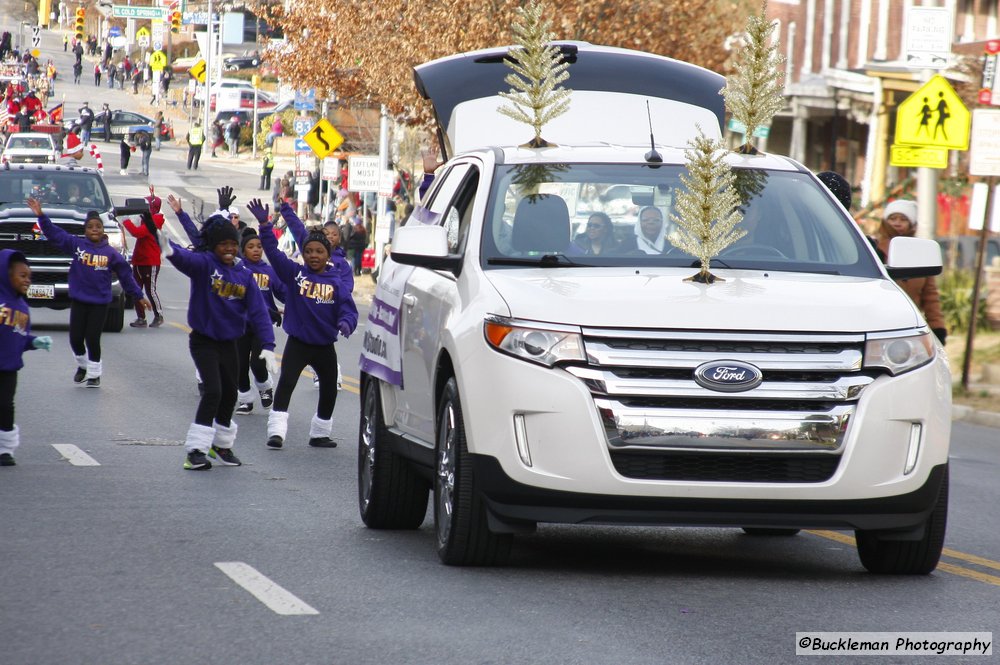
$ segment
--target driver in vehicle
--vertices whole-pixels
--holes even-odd
[[[666,228],[662,211],[654,206],[646,206],[641,209],[634,230],[634,234],[622,241],[622,250],[626,253],[632,253],[641,252],[646,254],[657,255],[662,254],[671,247],[666,237]]]

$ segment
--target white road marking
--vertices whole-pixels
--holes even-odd
[[[53,447],[67,460],[74,466],[101,466],[98,462],[80,449],[76,445],[70,444],[52,444]]]
[[[248,564],[241,562],[217,562],[213,564],[240,586],[253,595],[270,609],[280,615],[313,615],[319,612],[272,581]]]

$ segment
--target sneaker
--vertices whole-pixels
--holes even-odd
[[[254,405],[250,402],[245,403],[241,403],[235,408],[235,413],[241,415],[246,415],[251,413]]]
[[[126,169],[121,169],[120,171],[120,175],[124,176],[128,173]]]
[[[154,328],[160,327],[164,323],[164,319],[162,315],[156,315],[148,326]]]
[[[144,319],[137,319],[130,323],[130,327],[137,328],[143,328],[147,327],[147,321]]]
[[[74,383],[78,384],[83,383],[86,377],[86,369],[78,367],[74,374],[73,379]]]
[[[219,448],[213,445],[209,452],[209,457],[217,461],[221,464],[227,466],[241,466],[241,462],[230,449]]]
[[[188,453],[183,468],[187,470],[206,470],[211,469],[212,465],[204,453],[196,450]]]
[[[0,455],[0,466],[15,466],[16,463],[13,457],[10,453],[4,453]]]
[[[277,450],[282,449],[283,445],[283,438],[276,435],[272,435],[266,443],[266,447],[270,449]]]
[[[100,388],[100,377],[95,377],[86,380],[86,388]]]
[[[271,407],[273,403],[273,389],[267,389],[259,391],[261,404],[263,408],[267,409]]]
[[[317,437],[309,439],[309,446],[313,447],[324,448],[333,448],[337,447],[337,442],[329,437]]]

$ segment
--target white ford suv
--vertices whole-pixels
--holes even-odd
[[[854,530],[863,566],[874,572],[923,574],[935,569],[943,544],[947,509],[951,379],[943,351],[912,302],[890,278],[940,272],[940,250],[932,240],[895,239],[884,267],[852,219],[809,170],[781,156],[731,154],[746,220],[757,220],[751,235],[719,254],[711,269],[722,280],[708,286],[687,279],[698,271],[696,259],[670,247],[686,142],[699,130],[718,138],[723,118],[722,77],[688,64],[642,53],[572,43],[561,46],[573,89],[570,111],[546,126],[543,136],[556,145],[537,150],[520,146],[531,133],[497,112],[506,48],[462,54],[417,67],[417,88],[433,102],[446,162],[414,217],[396,232],[365,330],[359,446],[359,502],[362,519],[370,528],[418,528],[432,495],[438,552],[445,564],[474,565],[503,563],[516,533],[529,532],[540,523],[621,523],[736,527],[760,535],[792,535],[802,528]],[[581,240],[595,212],[611,220],[616,238],[598,255],[585,252]],[[639,212],[654,206],[666,221],[660,236],[638,248]],[[651,130],[663,162],[646,161]]]

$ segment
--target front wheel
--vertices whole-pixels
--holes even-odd
[[[106,317],[103,329],[104,332],[113,333],[119,333],[123,330],[125,313],[125,300],[123,296],[117,300],[112,302],[107,311]]]
[[[928,574],[936,568],[942,551],[946,531],[949,485],[949,478],[946,470],[935,506],[924,525],[922,537],[917,540],[893,540],[891,532],[865,531],[859,530],[855,532],[857,549],[861,562],[869,572],[884,574],[900,574],[923,575]]]
[[[497,534],[490,531],[487,524],[486,506],[478,490],[467,445],[460,397],[455,379],[451,377],[443,389],[438,412],[437,442],[435,455],[434,510],[438,555],[442,562],[448,565],[501,565],[507,561],[513,539],[510,534]]]
[[[428,482],[419,476],[408,463],[393,452],[390,448],[381,408],[380,385],[377,379],[369,377],[364,383],[358,445],[358,498],[361,517],[366,527],[378,529],[417,529],[422,523],[426,513],[429,491]]]

